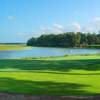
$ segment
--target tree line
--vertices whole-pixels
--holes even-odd
[[[30,38],[27,42],[27,45],[30,46],[36,46],[51,47],[87,47],[89,45],[100,45],[100,32],[99,34],[93,33],[88,33],[76,32],[78,33],[72,32],[65,32],[67,33],[57,34],[44,34],[38,37],[39,38],[34,37]]]

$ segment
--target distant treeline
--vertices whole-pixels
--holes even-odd
[[[33,37],[27,41],[27,45],[30,46],[36,46],[51,47],[87,47],[91,45],[100,45],[100,32],[99,34],[93,33],[88,33],[76,32],[78,33],[70,32],[65,32],[67,33],[57,34],[58,35],[52,34],[47,34],[41,35],[41,36],[37,38]]]

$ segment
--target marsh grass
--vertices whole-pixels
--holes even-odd
[[[28,47],[24,44],[19,44],[21,45],[17,44],[0,44],[0,50],[4,50],[2,51],[7,50],[21,50],[31,48],[29,47]]]

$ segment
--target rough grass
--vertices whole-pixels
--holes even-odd
[[[88,95],[96,95],[100,94],[100,55],[90,55],[84,56],[76,55],[78,56],[73,56],[57,57],[39,58],[33,59],[35,58],[20,59],[0,60],[0,92],[7,93],[29,94],[36,95],[67,95],[65,96],[74,95],[83,95],[81,96]]]

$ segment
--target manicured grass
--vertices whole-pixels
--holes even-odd
[[[57,57],[39,58],[12,59],[0,60],[0,92],[13,93],[29,94],[36,95],[95,95],[100,94],[100,55],[90,55],[84,56],[86,55],[80,56],[82,55],[79,55],[75,56],[71,56]]]
[[[18,45],[16,44],[17,45],[13,44],[0,44],[0,50],[19,50],[28,48],[30,48],[25,45],[19,44]]]

